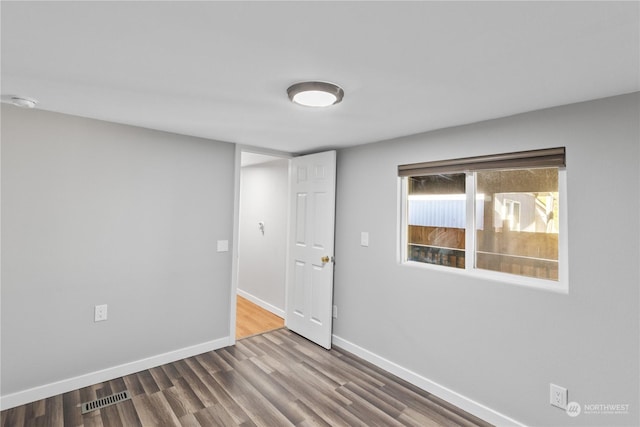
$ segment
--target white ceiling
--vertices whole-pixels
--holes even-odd
[[[639,2],[136,2],[1,2],[2,95],[21,95],[37,98],[41,109],[290,152],[304,152],[355,145],[554,106],[632,92],[640,90],[639,65]],[[344,102],[322,111],[290,104],[285,91],[290,84],[304,80],[325,80],[337,83],[345,89]]]
[[[273,156],[250,152],[241,152],[241,166],[244,167],[262,164],[282,159],[281,157],[275,157]]]

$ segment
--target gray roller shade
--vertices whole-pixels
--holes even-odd
[[[426,162],[403,165],[398,165],[398,174],[400,177],[462,172],[493,169],[510,169],[527,168],[550,167],[562,167],[566,166],[565,159],[565,147],[554,148],[481,156]]]

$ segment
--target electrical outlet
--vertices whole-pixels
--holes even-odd
[[[104,305],[97,305],[95,306],[94,317],[94,322],[106,321],[107,319],[107,304],[102,304]]]
[[[566,410],[567,406],[568,396],[568,390],[565,388],[554,384],[550,384],[550,404],[559,408]]]
[[[332,310],[332,316],[333,318],[337,318],[338,316],[338,310],[337,305],[333,305]]]

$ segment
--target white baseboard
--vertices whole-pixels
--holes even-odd
[[[191,346],[109,368],[25,390],[6,395],[0,397],[0,410],[4,410],[85,387],[141,371],[228,346],[230,342],[229,337],[223,338]]]
[[[259,306],[264,309],[284,319],[285,315],[284,310],[279,308],[256,297],[240,289],[237,289],[237,294]]]
[[[397,364],[365,349],[338,336],[332,335],[332,343],[341,348],[375,365],[420,388],[452,404],[463,410],[484,420],[496,426],[514,426],[523,427],[525,425],[509,417],[483,405],[448,388],[428,379]]]
[[[0,410],[4,410],[102,382],[110,380],[196,355],[228,346],[231,341],[226,337],[173,351],[94,372],[21,391],[0,397]],[[511,418],[424,377],[338,336],[332,335],[332,343],[338,346],[436,396],[492,424],[499,426],[514,426],[523,427],[523,424]],[[240,295],[251,300],[246,293],[237,290]],[[262,307],[272,312],[268,307]]]

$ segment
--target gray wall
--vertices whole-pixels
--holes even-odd
[[[278,315],[283,315],[285,304],[285,287],[288,197],[288,159],[283,159],[245,167],[241,171],[241,190],[240,197],[238,290],[243,291],[281,311]],[[264,236],[258,229],[258,221],[266,222]]]
[[[2,395],[69,378],[228,336],[230,289],[230,252],[216,252],[216,239],[232,239],[234,145],[35,110],[27,111],[2,105]],[[93,323],[93,305],[108,303],[109,321]]]
[[[334,334],[410,370],[528,425],[640,425],[638,402],[639,354],[639,221],[640,167],[639,136],[640,95],[634,94],[550,109],[338,151],[338,166],[335,297],[340,313],[334,324]],[[569,223],[569,295],[565,295],[430,270],[406,267],[397,263],[398,184],[396,168],[400,164],[549,147],[566,146]],[[573,419],[549,404],[549,382],[569,388],[569,400],[584,404],[630,404],[630,415],[581,415]],[[360,247],[360,231],[370,231],[370,247]]]

